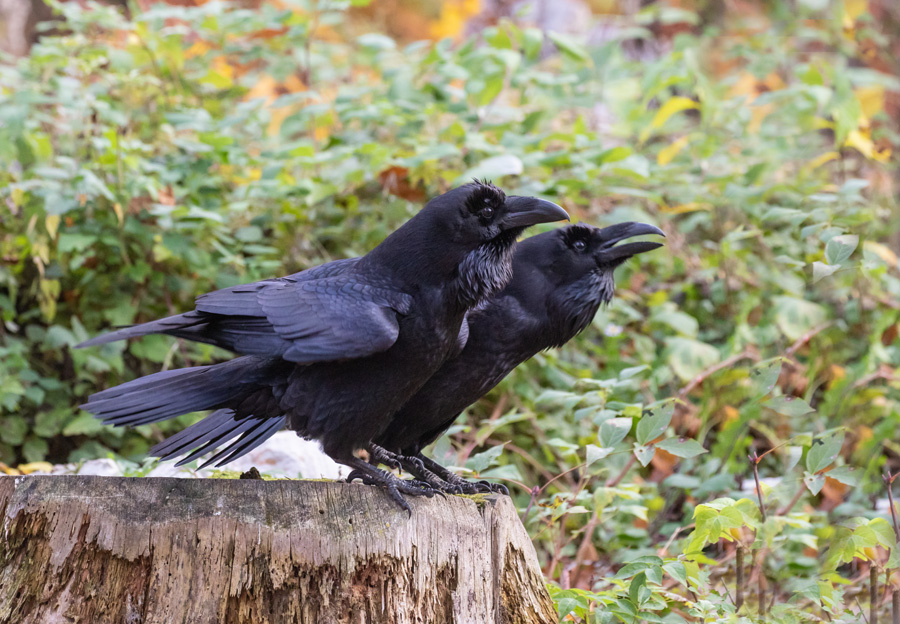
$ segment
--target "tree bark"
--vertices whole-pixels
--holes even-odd
[[[0,623],[110,622],[135,624],[210,623],[410,624],[414,623],[543,624],[557,621],[532,545],[508,497],[411,499],[411,519],[375,487],[335,482],[101,477],[90,476],[0,477],[0,508],[4,525],[0,541]]]

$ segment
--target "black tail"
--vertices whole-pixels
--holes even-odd
[[[278,402],[285,379],[284,364],[277,360],[246,355],[220,364],[161,372],[137,379],[93,395],[82,407],[108,424],[119,426],[135,426],[165,420],[194,411],[216,409],[213,414],[154,447],[150,453],[170,460],[196,448],[177,465],[186,463],[240,436],[206,462],[222,465],[252,450],[282,428],[286,419]]]
[[[92,413],[106,424],[135,426],[170,419],[189,412],[224,407],[239,403],[255,392],[277,382],[277,361],[253,356],[245,356],[220,364],[165,371],[136,379],[92,395],[82,408]]]
[[[190,451],[188,455],[177,462],[176,466],[184,465],[241,435],[237,440],[227,445],[200,466],[204,467],[215,462],[217,466],[221,466],[249,452],[264,442],[282,428],[286,419],[284,415],[273,417],[258,417],[254,415],[241,418],[231,409],[222,409],[214,412],[201,421],[159,443],[150,450],[150,454],[165,461],[176,458]]]
[[[112,332],[100,335],[77,345],[77,348],[90,347],[120,340],[152,334],[167,334],[192,338],[196,335],[201,335],[207,322],[202,314],[193,311],[137,325],[124,327]]]

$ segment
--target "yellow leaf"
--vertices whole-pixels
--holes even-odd
[[[674,158],[687,144],[689,140],[689,136],[683,136],[661,149],[658,155],[657,160],[658,164],[662,166],[669,164]]]
[[[846,28],[852,28],[855,22],[860,16],[866,12],[867,6],[867,0],[844,0],[843,7],[843,26]]]
[[[691,202],[690,203],[674,206],[663,206],[659,209],[663,212],[670,214],[681,214],[712,209],[711,205],[707,203]]]
[[[751,120],[747,128],[748,132],[752,134],[758,133],[764,120],[774,109],[774,104],[765,104],[760,106],[756,106],[752,108],[751,116]]]
[[[865,241],[863,244],[864,249],[873,253],[883,260],[886,263],[891,266],[896,266],[900,265],[900,260],[895,252],[885,245],[871,241]]]
[[[278,135],[282,123],[291,115],[296,112],[296,108],[292,106],[286,106],[272,109],[271,114],[270,121],[267,128],[267,134],[270,136],[274,136]]]
[[[456,37],[462,34],[467,20],[480,12],[480,0],[447,0],[440,4],[441,8],[440,16],[437,21],[431,24],[431,36],[436,39],[448,37]]]
[[[53,465],[45,461],[39,461],[24,464],[20,464],[17,468],[23,474],[27,475],[36,472],[43,472],[48,473],[52,471]]]
[[[649,126],[641,132],[640,140],[643,142],[648,138],[653,130],[662,127],[670,117],[679,112],[689,109],[695,109],[699,107],[697,103],[686,97],[677,96],[670,99],[659,108]]]
[[[202,39],[198,39],[188,48],[184,52],[185,59],[203,55],[207,52],[212,49],[210,45]]]
[[[248,100],[259,99],[265,99],[267,104],[271,103],[277,96],[277,83],[274,78],[264,73],[246,94],[244,99]]]
[[[860,130],[856,129],[850,131],[844,144],[846,146],[855,148],[867,158],[881,162],[886,162],[891,153],[889,149],[878,151],[875,147],[868,129]]]
[[[864,87],[855,90],[854,94],[859,102],[863,116],[868,120],[884,108],[884,99],[885,91],[883,86],[877,85],[876,86]]]
[[[13,188],[11,191],[11,198],[13,202],[17,207],[22,205],[24,201],[25,191],[20,188]]]
[[[47,230],[50,235],[51,239],[56,239],[58,229],[61,219],[59,215],[48,215],[45,220],[45,225]]]
[[[744,72],[729,92],[729,97],[743,96],[747,96],[748,103],[752,101],[757,95],[757,81],[755,76],[748,72]]]
[[[113,206],[114,211],[117,217],[119,225],[123,225],[124,221],[124,214],[123,209],[120,203],[116,202]]]
[[[809,162],[805,167],[807,171],[811,171],[817,168],[830,161],[838,158],[839,156],[838,152],[832,151],[823,154]]]

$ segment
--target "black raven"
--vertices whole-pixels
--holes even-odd
[[[370,457],[388,465],[401,465],[416,477],[444,491],[470,493],[492,489],[490,484],[465,481],[422,454],[422,448],[433,442],[445,432],[465,408],[487,393],[518,365],[544,349],[561,346],[585,329],[594,317],[601,303],[608,303],[614,295],[614,269],[633,255],[660,247],[661,243],[642,241],[615,245],[631,237],[650,234],[665,236],[660,229],[651,225],[627,222],[600,229],[582,224],[573,225],[530,237],[520,243],[514,255],[513,278],[504,290],[467,314],[469,336],[461,355],[446,362],[402,408],[369,448]],[[366,474],[354,471],[350,476],[370,480]],[[497,490],[506,492],[502,486],[493,486]]]
[[[354,454],[382,432],[394,413],[459,347],[457,343],[465,313],[508,283],[516,239],[527,226],[569,218],[563,209],[551,202],[529,197],[508,197],[493,184],[475,181],[431,200],[426,207],[362,258],[326,264],[295,275],[226,289],[197,297],[195,311],[124,329],[85,342],[82,347],[150,333],[163,333],[218,345],[246,355],[221,364],[161,372],[94,394],[83,407],[110,425],[137,425],[159,421],[197,410],[216,409],[205,419],[158,445],[151,452],[169,458],[196,449],[190,459],[241,436],[209,460],[223,464],[256,446],[284,425],[303,436],[320,441],[325,452],[337,461],[364,472],[369,482],[384,486],[395,501],[409,510],[400,492],[413,495],[434,492],[399,479],[366,463]]]

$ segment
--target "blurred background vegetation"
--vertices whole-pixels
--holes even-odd
[[[195,365],[224,357],[210,348],[156,336],[82,351],[71,346],[110,326],[140,322],[189,309],[199,293],[366,252],[434,195],[473,176],[489,177],[509,191],[553,198],[577,219],[600,225],[631,219],[659,224],[669,235],[665,249],[638,257],[618,273],[618,297],[579,339],[527,362],[473,409],[433,451],[438,459],[509,484],[566,622],[757,620],[854,622],[888,612],[900,568],[882,474],[900,472],[900,167],[900,7],[890,0],[570,0],[525,2],[502,0],[297,0],[104,4],[76,2],[48,5],[14,0],[0,6],[5,33],[0,82],[0,457],[7,472],[110,455],[139,462],[150,445],[192,419],[122,431],[104,427],[76,407],[92,392],[162,368]]]

